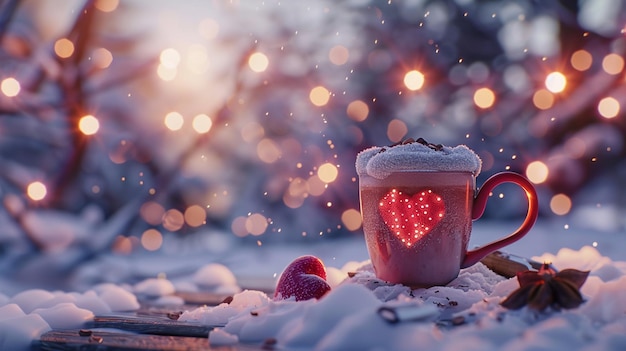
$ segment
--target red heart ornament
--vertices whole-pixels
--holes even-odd
[[[429,189],[420,191],[412,195],[407,194],[400,190],[392,189],[379,201],[379,210],[384,222],[391,231],[408,247],[410,247],[424,236],[430,231],[442,220],[445,213],[445,205],[442,197]]]

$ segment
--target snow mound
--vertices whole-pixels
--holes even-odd
[[[352,314],[356,311],[369,311],[374,312],[381,303],[370,290],[360,285],[352,284],[348,284],[337,287],[317,303],[311,305],[297,318],[286,325],[277,335],[277,339],[282,340],[284,344],[287,348],[298,347],[306,347],[314,344],[333,329],[344,318]],[[310,328],[311,325],[315,325],[315,328]]]
[[[0,321],[5,320],[7,320],[15,318],[22,317],[26,315],[22,309],[16,304],[15,303],[11,303],[0,307]]]
[[[94,315],[91,311],[79,308],[72,303],[64,302],[66,303],[60,303],[52,307],[46,308],[40,308],[33,311],[32,314],[38,314],[45,320],[52,329],[64,329],[81,328],[86,321],[93,319]]]
[[[70,292],[50,292],[39,289],[26,290],[11,297],[0,300],[0,350],[29,350],[32,341],[38,338],[44,333],[52,329],[75,329],[80,328],[88,321],[93,319],[96,314],[110,313],[112,311],[126,311],[135,310],[140,307],[134,294],[112,284],[106,284],[95,288],[84,293]]]
[[[155,278],[149,278],[137,283],[134,287],[134,292],[139,295],[156,298],[157,297],[174,294],[175,288],[173,284],[167,279]]]
[[[103,314],[110,313],[111,309],[108,304],[101,299],[94,291],[88,291],[83,294],[77,293],[55,293],[53,298],[45,300],[35,306],[36,309],[50,308],[62,303],[72,303],[77,307],[85,309],[97,314]]]
[[[221,329],[214,329],[209,332],[209,344],[213,346],[231,346],[236,345],[239,341],[238,336],[230,334],[226,332]]]
[[[241,291],[241,289],[237,283],[237,279],[230,269],[221,264],[215,263],[210,263],[197,270],[193,276],[192,280],[193,282],[199,290],[209,291],[214,293],[225,294],[235,294]]]
[[[51,329],[47,322],[38,314],[29,314],[14,318],[2,320],[0,320],[0,350],[30,350],[32,341]]]
[[[121,312],[128,311],[138,310],[140,307],[139,303],[136,297],[133,293],[113,284],[102,284],[95,287],[94,288],[101,300],[107,304],[111,309],[113,311]]]
[[[199,286],[209,288],[215,288],[221,286],[232,286],[237,285],[237,281],[233,273],[226,266],[216,263],[210,263],[197,270],[193,277],[193,282]]]
[[[591,276],[597,276],[604,281],[609,281],[620,277],[626,273],[626,262],[613,262],[610,258],[602,256],[596,248],[589,246],[584,246],[579,250],[575,250],[568,248],[561,248],[556,255],[550,253],[546,253],[533,259],[539,262],[547,262],[551,263],[558,269],[572,268],[585,271],[590,271]]]
[[[9,303],[15,303],[27,314],[31,312],[39,305],[55,297],[53,293],[40,289],[31,289],[19,293],[12,297],[9,301]]]
[[[220,305],[213,307],[204,306],[190,311],[185,311],[179,318],[180,321],[192,321],[214,326],[221,326],[227,324],[232,317],[241,314],[248,314],[252,310],[266,306],[270,301],[269,297],[263,292],[251,290],[246,290],[233,296],[233,300],[229,303],[221,303]]]

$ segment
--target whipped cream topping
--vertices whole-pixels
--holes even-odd
[[[423,144],[416,142],[411,143],[381,147],[376,146],[365,149],[358,154],[356,160],[356,170],[359,175],[367,175],[379,179],[383,179],[393,172],[414,170],[421,171],[430,171],[471,172],[476,176],[480,173],[482,162],[476,153],[464,145],[459,145],[454,147],[444,146],[438,150]]]

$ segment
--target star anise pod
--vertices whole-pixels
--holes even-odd
[[[581,271],[574,269],[566,269],[558,272],[549,265],[551,264],[544,263],[538,271],[526,271],[518,273],[517,277],[520,287],[509,295],[505,300],[501,302],[502,306],[509,309],[519,309],[526,305],[530,308],[539,311],[545,310],[549,305],[556,309],[570,309],[578,307],[584,300],[579,290],[586,280],[590,271]]]

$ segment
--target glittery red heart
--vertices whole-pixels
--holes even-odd
[[[407,194],[402,191],[395,189],[391,189],[380,201],[379,206],[379,210],[384,222],[391,231],[408,247],[410,247],[423,237],[441,221],[445,212],[445,205],[442,197],[431,190],[424,190],[412,195]]]

